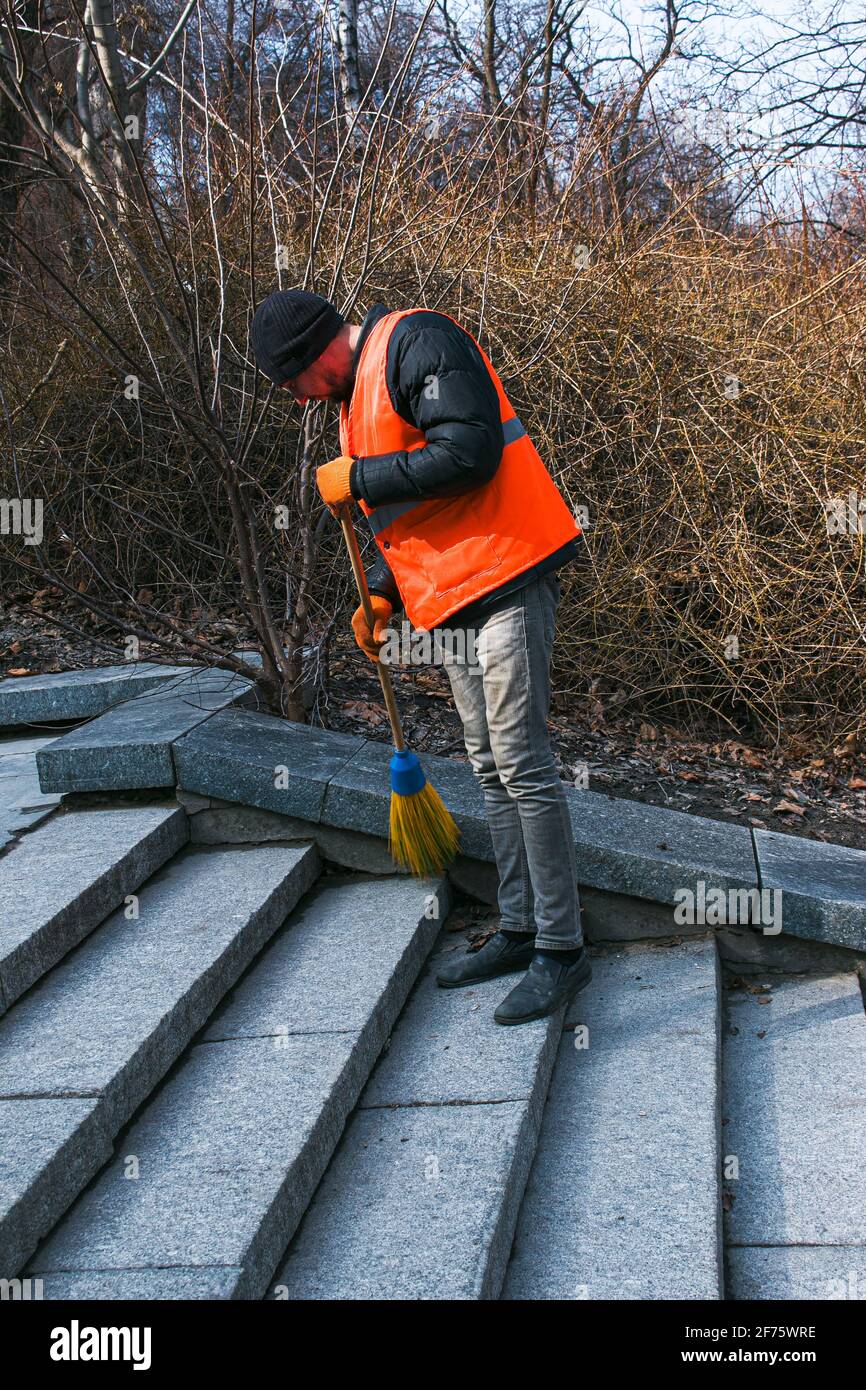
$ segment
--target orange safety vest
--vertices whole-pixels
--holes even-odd
[[[505,447],[497,471],[489,482],[455,497],[411,499],[370,507],[363,499],[359,503],[397,584],[409,621],[417,630],[431,630],[456,611],[543,560],[582,532],[514,411],[489,360],[478,347],[499,397]],[[374,325],[363,345],[350,401],[341,404],[340,441],[343,455],[365,457],[421,448],[427,443],[423,432],[408,424],[393,408],[386,382],[387,347],[395,326],[405,315],[423,311],[413,309],[386,314]]]

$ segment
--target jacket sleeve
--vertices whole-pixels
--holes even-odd
[[[432,312],[411,316],[397,325],[389,348],[387,376],[392,403],[399,414],[425,435],[425,445],[419,449],[358,458],[351,469],[350,484],[353,495],[373,506],[403,500],[453,496],[473,489],[491,480],[498,468],[504,445],[497,392],[473,339],[447,317]]]
[[[367,575],[367,581],[370,592],[384,597],[390,602],[395,613],[399,612],[403,605],[395,579],[381,551]]]

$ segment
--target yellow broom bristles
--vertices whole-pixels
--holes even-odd
[[[456,853],[459,839],[458,828],[435,788],[427,782],[421,790],[408,796],[403,796],[391,791],[389,850],[393,858],[417,876],[430,876],[440,872]]]

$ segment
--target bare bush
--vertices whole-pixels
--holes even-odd
[[[375,302],[444,309],[479,337],[567,499],[587,517],[588,565],[569,574],[555,663],[558,693],[576,703],[600,686],[637,709],[776,729],[794,711],[832,727],[855,728],[864,711],[864,529],[827,525],[838,500],[864,496],[862,270],[851,235],[808,220],[782,228],[764,203],[737,213],[719,161],[660,126],[648,98],[673,45],[601,98],[580,85],[578,11],[542,6],[522,66],[490,68],[501,49],[485,29],[476,48],[434,8],[393,9],[347,36],[353,5],[334,30],[299,5],[288,27],[275,6],[238,11],[232,23],[202,2],[117,40],[119,66],[109,70],[73,7],[25,23],[30,6],[5,4],[0,71],[5,201],[0,200],[2,495],[45,499],[45,537],[37,547],[4,538],[3,584],[67,595],[82,616],[68,621],[118,654],[215,663],[254,676],[274,710],[305,718],[300,692],[305,659],[326,680],[328,644],[350,598],[338,533],[312,487],[312,468],[335,451],[334,421],[320,408],[299,413],[255,375],[247,338],[253,307],[275,284],[315,287],[356,319]],[[88,102],[100,111],[147,97],[143,136],[130,140],[107,113],[88,150],[77,73],[88,62]],[[853,173],[845,185],[846,230],[864,227],[862,187]],[[436,57],[449,49],[479,57],[476,85]],[[233,653],[251,642],[263,658],[260,669]],[[353,69],[339,82],[343,43]]]

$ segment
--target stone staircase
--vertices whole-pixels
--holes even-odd
[[[452,992],[435,988],[438,962],[467,945],[451,911],[466,883],[482,883],[484,862],[467,860],[459,874],[421,882],[389,870],[371,786],[382,759],[372,744],[352,772],[346,736],[311,733],[312,765],[298,765],[299,738],[240,708],[246,800],[203,795],[216,761],[234,756],[217,728],[241,690],[213,694],[188,715],[173,683],[167,709],[150,718],[159,689],[150,673],[131,723],[114,706],[52,744],[45,729],[0,733],[0,802],[4,759],[12,758],[3,820],[10,828],[0,865],[0,1277],[37,1279],[44,1299],[759,1299],[866,1297],[866,1229],[863,1212],[866,1028],[851,918],[824,887],[816,941],[802,900],[795,938],[670,927],[658,902],[638,918],[612,895],[590,910],[594,980],[567,1013],[517,1029],[498,1028],[491,1016],[509,980]],[[254,770],[285,762],[294,770],[291,804],[278,811]],[[48,789],[65,782],[47,806],[22,796],[37,757]],[[179,762],[166,731],[180,741],[191,796],[172,786],[166,770]],[[844,861],[848,894],[859,891],[851,851]],[[363,820],[351,826],[353,793],[362,796]],[[467,824],[463,843],[481,847],[481,830]],[[78,749],[85,795],[72,791]],[[137,761],[135,730],[146,729],[143,763]],[[127,785],[118,781],[117,758],[128,761]],[[836,911],[842,944],[827,938]]]
[[[323,1173],[346,1122],[437,930],[435,889],[406,880],[325,875],[302,897],[233,990],[238,970],[229,968],[214,983],[214,1006],[190,1043],[189,1031],[176,1035],[163,1084],[139,1087],[140,1106],[115,1142],[113,1157],[30,1262],[28,1273],[43,1279],[46,1297],[260,1298]],[[259,851],[232,849],[218,875],[259,883],[272,867],[287,905],[311,884],[318,866],[315,849],[269,846],[263,863],[248,862]],[[364,957],[358,955],[359,933],[363,933]]]

